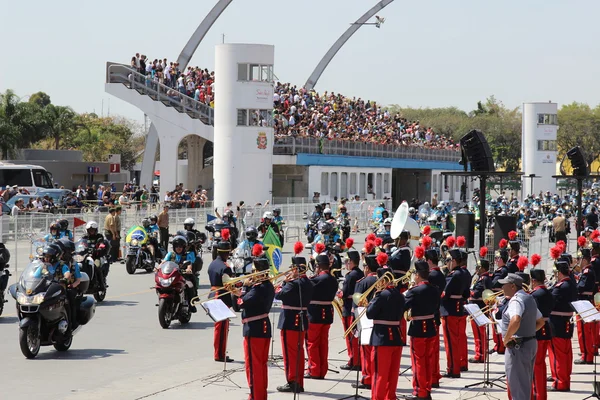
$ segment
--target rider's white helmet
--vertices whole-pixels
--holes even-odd
[[[329,208],[325,208],[323,212],[323,214],[332,214],[332,210]]]
[[[98,229],[98,223],[94,221],[89,221],[86,225],[85,229],[87,230],[92,229]]]
[[[263,215],[263,219],[273,219],[273,216],[272,212],[268,211],[266,211]]]
[[[186,219],[185,219],[183,224],[186,225],[192,225],[192,227],[195,223],[194,219],[192,218],[188,218]]]

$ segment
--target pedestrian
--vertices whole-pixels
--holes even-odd
[[[503,334],[503,341],[506,348],[505,357],[505,369],[508,386],[509,398],[516,400],[530,400],[532,388],[534,366],[537,350],[536,332],[544,326],[544,320],[538,308],[534,297],[522,290],[523,278],[516,274],[510,273],[505,278],[500,280],[505,296],[510,299],[507,306],[502,314],[501,327]]]
[[[104,226],[104,235],[108,241],[112,244],[116,237],[118,236],[116,230],[115,218],[116,212],[116,207],[109,207],[109,214],[105,217]],[[117,260],[112,258],[114,254],[111,249],[110,257],[111,255],[111,263]]]
[[[158,225],[160,232],[160,243],[163,248],[166,249],[168,248],[169,228],[169,215],[168,213],[169,207],[166,203],[163,208],[163,211],[159,213],[157,225]]]
[[[116,235],[111,243],[111,249],[112,259],[116,261],[121,259],[120,254],[120,247],[121,233],[122,225],[121,221],[122,207],[118,205],[115,209],[115,214],[114,218],[115,228]]]

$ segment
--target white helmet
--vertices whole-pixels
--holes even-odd
[[[325,208],[323,212],[323,214],[332,214],[332,210],[329,208]]]
[[[263,219],[273,219],[273,216],[272,212],[268,211],[266,211],[263,215]]]
[[[385,219],[383,224],[386,225],[391,225],[392,223],[392,219],[388,218]]]
[[[185,226],[186,225],[191,225],[192,228],[195,224],[195,220],[192,218],[186,218],[184,221],[183,225]]]
[[[86,225],[85,230],[94,229],[98,230],[98,223],[94,221],[89,221]]]

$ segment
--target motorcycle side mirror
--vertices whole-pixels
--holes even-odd
[[[9,292],[12,297],[16,300],[17,284],[18,283],[13,283],[15,284],[10,285],[8,289]]]
[[[302,217],[303,220],[307,220],[308,219],[308,215],[306,214],[305,213]]]

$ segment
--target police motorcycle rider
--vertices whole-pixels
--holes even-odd
[[[323,216],[322,210],[323,210],[322,206],[319,202],[319,204],[315,204],[315,209],[308,219],[305,228],[305,235],[306,233],[308,243],[312,243],[317,233],[317,226],[319,222]]]
[[[279,228],[280,233],[281,232],[283,231],[283,227],[282,227],[285,223],[282,216],[281,215],[281,209],[279,208],[274,208],[272,212],[273,214],[273,222],[277,224]]]
[[[349,214],[345,205],[339,206],[339,213],[337,217],[337,223],[339,227],[342,234],[342,240],[346,240],[350,236],[351,222],[351,218]]]
[[[101,281],[105,288],[108,287],[106,280],[109,270],[108,256],[110,248],[110,242],[104,238],[104,236],[98,231],[98,223],[94,221],[89,221],[86,225],[86,234],[81,238],[88,241],[89,248],[92,249],[92,257],[95,262],[100,259],[100,268],[96,268],[96,272],[101,271],[103,279]]]
[[[154,262],[156,262],[157,258],[160,258],[160,249],[159,245],[160,231],[157,222],[158,219],[156,215],[152,215],[147,219],[143,219],[142,223],[148,234],[148,247],[152,256]]]
[[[220,217],[223,223],[224,224],[229,225],[230,239],[231,247],[234,248],[237,246],[238,236],[239,236],[237,228],[236,221],[234,214],[234,211],[230,209],[226,209],[222,217]],[[219,217],[218,211],[217,216]]]
[[[385,204],[382,202],[374,209],[372,217],[373,222],[377,224],[382,223],[385,218],[387,218],[382,215],[383,211],[385,211]]]
[[[61,232],[60,225],[57,220],[50,225],[49,230],[50,233],[44,236],[44,241],[49,242],[54,242],[58,240],[62,237]]]
[[[194,251],[197,255],[195,264],[193,267],[195,273],[201,271],[203,264],[201,248],[204,243],[206,242],[207,238],[206,234],[195,229],[194,230],[195,220],[192,218],[187,218],[184,222],[183,226],[186,232],[185,236],[188,241],[188,251]]]
[[[259,244],[264,247],[264,244],[258,238],[259,233],[256,227],[250,226],[245,231],[245,240],[234,250],[232,260],[234,273],[240,273],[247,274],[251,273],[253,262],[252,250],[255,244]]]
[[[174,237],[172,244],[172,251],[168,252],[163,261],[167,261],[174,262],[179,265],[181,274],[186,280],[185,296],[191,311],[193,314],[197,311],[196,307],[191,304],[191,299],[197,296],[197,282],[192,267],[196,260],[196,255],[194,251],[187,251],[188,241],[184,236],[178,235]]]
[[[259,234],[262,239],[270,226],[273,229],[274,233],[278,235],[281,243],[282,236],[281,236],[278,225],[274,222],[273,217],[273,213],[267,210],[263,215],[263,222],[259,225],[257,229]]]
[[[60,227],[60,232],[61,238],[66,236],[69,240],[73,241],[73,235],[72,231],[68,229],[69,224],[67,219],[61,219],[57,221]]]

